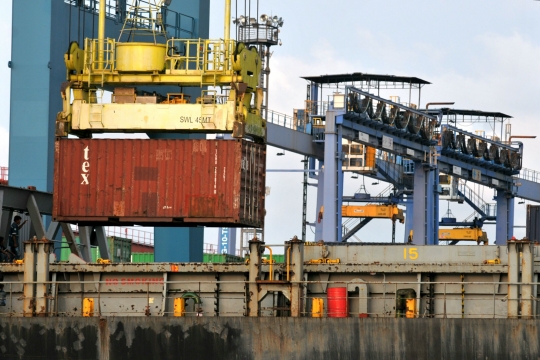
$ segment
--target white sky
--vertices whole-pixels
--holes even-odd
[[[433,101],[456,101],[456,108],[503,112],[512,116],[512,134],[535,134],[537,130],[537,97],[540,92],[540,2],[531,0],[423,0],[341,1],[259,0],[259,12],[283,17],[285,22],[280,34],[284,46],[274,46],[271,67],[269,108],[292,116],[292,109],[302,107],[305,95],[306,82],[299,76],[359,72],[422,77],[433,84],[422,88],[422,103]],[[272,190],[267,200],[266,243],[279,243],[301,233],[302,175],[298,173],[267,173],[267,184]],[[1,45],[0,63],[0,165],[6,166],[8,161],[9,102],[10,69],[6,66],[10,58],[11,40],[11,1],[5,1],[4,10],[0,14]],[[367,225],[358,235],[364,241],[390,241],[390,221],[378,220]],[[302,168],[301,157],[288,152],[284,156],[276,157],[277,149],[269,149],[267,167],[271,169],[284,168]],[[223,22],[224,0],[211,0],[211,38],[223,37]],[[524,167],[540,170],[536,154],[540,149],[540,139],[525,141]],[[310,186],[308,204],[308,221],[315,221],[315,190]],[[450,204],[459,221],[473,212],[467,205]],[[355,181],[346,175],[346,195],[352,195],[362,182],[362,177]],[[525,205],[516,202],[516,225],[525,225]],[[383,184],[372,186],[369,178],[365,182],[370,193],[375,195],[384,188]],[[208,230],[205,242],[217,242],[217,230]],[[492,202],[492,191],[479,189],[487,202]],[[486,226],[490,240],[494,241],[494,226]],[[398,242],[402,239],[404,225],[398,224]],[[447,202],[441,202],[440,215],[446,212]],[[524,229],[515,229],[516,236],[524,236]],[[407,95],[394,92],[380,94],[385,97],[392,95]],[[252,17],[256,16],[256,1],[253,0]],[[239,16],[243,11],[244,1],[239,1]],[[313,240],[313,233],[308,228],[308,240]],[[234,17],[236,0],[232,0]]]

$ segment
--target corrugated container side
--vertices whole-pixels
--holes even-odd
[[[206,263],[227,263],[242,262],[245,260],[242,258],[237,256],[225,254],[203,254],[203,262]]]
[[[81,224],[103,225],[109,222],[163,226],[191,226],[195,223],[208,226],[241,226],[264,227],[265,172],[266,152],[265,146],[246,141],[232,140],[106,139],[58,139],[55,143],[55,156],[53,217],[55,221],[74,222]]]
[[[540,205],[527,205],[526,231],[526,236],[529,240],[534,241],[540,241]]]
[[[92,246],[91,251],[92,262],[97,262],[97,260],[100,256],[99,248],[97,247],[93,247]]]
[[[272,258],[275,263],[285,263],[285,255],[281,254],[273,254]],[[261,257],[268,259],[270,258],[270,256],[265,254]]]
[[[109,252],[112,258],[113,262],[131,262],[131,250],[132,240],[130,239],[113,236],[108,237]]]
[[[59,261],[69,261],[69,256],[71,253],[69,246],[65,237],[62,237],[61,249],[60,253],[60,257]],[[100,256],[99,249],[97,246],[92,246],[91,249],[91,262],[95,263]],[[77,235],[75,239],[77,244],[80,244],[80,239]]]
[[[60,254],[60,261],[68,261],[69,259],[69,255],[71,254],[71,250],[70,250],[65,237],[63,237],[62,240]]]
[[[152,253],[144,252],[142,253],[132,253],[131,256],[131,262],[134,263],[149,263],[154,262],[154,254]]]
[[[154,248],[152,244],[152,246],[140,244],[133,242],[132,241],[132,245],[131,249],[132,253],[154,253]]]
[[[241,257],[233,255],[226,255],[226,262],[244,262],[244,259]]]

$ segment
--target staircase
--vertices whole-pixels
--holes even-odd
[[[475,211],[462,221],[465,222],[470,222],[476,217],[484,219],[496,219],[496,203],[487,203],[480,195],[476,193],[473,189],[466,185],[464,181],[459,182],[458,190],[461,195],[464,196],[465,200],[469,205],[475,209]]]

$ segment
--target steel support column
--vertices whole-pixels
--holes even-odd
[[[415,162],[414,177],[414,203],[412,215],[413,215],[413,243],[419,245],[433,245],[438,243],[438,220],[436,217],[437,212],[434,208],[438,207],[438,195],[435,190],[436,182],[435,178],[438,172],[427,166],[425,166],[420,162]]]
[[[258,240],[255,236],[255,238],[249,241],[249,249],[250,253],[249,260],[249,280],[248,299],[247,303],[248,307],[247,311],[249,316],[255,317],[259,316],[259,303],[258,298],[259,292],[258,288],[257,281],[261,279],[261,247],[263,247],[265,243]]]
[[[31,223],[34,230],[38,239],[42,239],[45,237],[46,233],[41,214],[36,201],[33,194],[29,194],[27,202],[27,208],[30,215]]]
[[[53,248],[53,243],[45,239],[43,240],[38,240],[33,242],[36,250],[37,250],[36,281],[36,293],[35,297],[36,301],[36,316],[48,316],[48,309],[49,265],[49,257],[51,248]]]
[[[105,232],[105,228],[102,226],[100,226],[95,228],[96,232],[96,237],[99,250],[100,257],[104,259],[111,259],[113,258],[110,253],[110,250],[108,246],[107,237]]]
[[[81,258],[82,258],[82,253],[79,249],[76,242],[75,237],[71,228],[70,224],[64,223],[60,223],[63,233],[66,238],[66,242],[67,242],[70,249],[71,253]]]
[[[533,301],[532,303],[533,307],[533,315],[536,316],[538,315],[538,306],[537,301]],[[539,274],[535,274],[533,270],[533,281],[536,283],[538,283],[539,279]],[[533,285],[533,293],[535,298],[538,290],[538,284],[534,284],[536,285]]]
[[[426,229],[427,225],[426,213],[427,207],[427,174],[421,162],[415,162],[414,177],[414,194],[413,221],[413,243],[419,245],[427,245],[427,233]]]
[[[323,239],[323,231],[322,233],[323,225],[322,220],[323,216],[324,192],[324,172],[325,170],[323,162],[319,162],[319,172],[317,178],[318,178],[317,189],[317,195],[315,221],[315,236],[314,240],[318,241]]]
[[[519,264],[520,260],[519,255],[519,244],[514,241],[510,241],[507,245],[508,249],[508,283],[509,281],[508,290],[508,318],[518,318],[519,297],[519,285],[517,285],[519,278],[519,272],[520,268]]]
[[[79,226],[79,235],[81,248],[80,255],[81,253],[81,258],[87,262],[91,262],[91,240],[90,240],[92,228],[91,226]]]
[[[336,154],[337,170],[336,203],[336,210],[335,210],[337,226],[336,227],[336,242],[341,242],[343,230],[342,213],[341,209],[343,202],[344,175],[343,171],[342,142],[343,137],[342,130],[342,126],[337,126],[338,133],[337,140],[337,150]]]
[[[35,249],[33,241],[24,241],[24,274],[23,297],[23,317],[32,317],[35,309],[35,293],[36,263],[35,261],[36,259],[34,251]]]
[[[505,245],[508,240],[512,238],[513,234],[514,218],[514,197],[503,190],[497,190],[496,197],[497,204],[496,225],[496,238],[495,245]]]
[[[521,275],[521,301],[522,305],[521,312],[521,318],[529,319],[533,318],[533,300],[535,296],[533,290],[534,260],[534,246],[532,243],[527,241],[528,242],[522,242],[522,259],[521,266],[522,264]]]
[[[291,245],[290,256],[292,274],[290,279],[292,283],[291,290],[291,317],[301,317],[303,307],[302,294],[303,285],[302,284],[304,274],[303,270],[304,256],[304,242],[295,237],[288,243]]]
[[[323,202],[324,210],[322,222],[323,226],[322,231],[322,239],[327,242],[341,241],[341,213],[342,183],[343,179],[342,172],[341,145],[342,142],[340,130],[341,126],[337,123],[343,118],[339,111],[331,110],[326,113],[324,161],[325,167],[323,175],[325,187],[324,188]]]
[[[59,222],[51,221],[48,227],[45,235],[46,239],[54,239],[58,233],[58,232],[61,228],[61,224]]]

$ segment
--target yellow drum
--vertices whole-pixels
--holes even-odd
[[[129,43],[116,43],[116,70],[123,72],[152,72],[156,71],[160,72],[164,70],[165,66],[165,56],[166,48],[165,44],[142,43],[138,42],[133,42]]]

